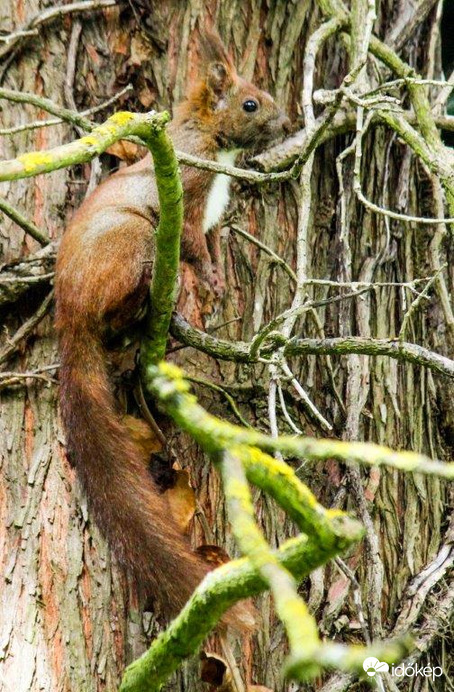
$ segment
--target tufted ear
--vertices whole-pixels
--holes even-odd
[[[226,92],[233,82],[230,74],[223,63],[215,63],[210,63],[207,68],[206,77],[207,85],[216,96],[221,96],[226,93]]]
[[[232,62],[218,33],[212,29],[205,29],[201,32],[200,41],[200,49],[202,60],[205,65],[218,62],[224,64],[234,71],[234,67]]]
[[[201,34],[200,47],[203,69],[205,73],[207,85],[213,93],[218,97],[223,95],[233,83],[236,77],[236,71],[232,61],[227,52],[218,34],[212,30],[206,30]]]

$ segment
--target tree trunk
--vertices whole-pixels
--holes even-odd
[[[89,515],[64,452],[64,438],[57,412],[57,374],[50,370],[47,381],[33,378],[2,390],[1,554],[2,575],[0,631],[1,653],[0,690],[56,692],[115,690],[125,666],[139,655],[159,629],[153,614],[142,612],[134,591],[117,567]],[[301,114],[302,66],[306,41],[323,19],[316,3],[249,0],[162,2],[132,1],[126,6],[67,15],[38,28],[39,36],[25,38],[2,73],[3,86],[39,94],[68,107],[72,91],[78,111],[99,104],[131,82],[135,88],[112,108],[136,110],[164,109],[179,101],[196,73],[197,26],[212,18],[243,76],[271,92],[296,123]],[[378,637],[412,622],[412,597],[405,591],[411,579],[436,556],[447,533],[452,494],[441,480],[378,470],[363,472],[334,463],[312,466],[295,460],[299,473],[325,505],[351,509],[367,525],[367,538],[354,554],[344,558],[361,584],[363,610],[372,635]],[[451,455],[454,436],[453,385],[445,377],[383,356],[310,356],[292,360],[291,368],[320,412],[332,423],[336,438],[373,440],[398,449],[412,449],[440,459]],[[452,243],[441,236],[441,227],[405,223],[374,214],[358,203],[352,189],[353,156],[343,161],[344,225],[336,159],[349,142],[350,134],[331,139],[317,151],[311,180],[312,196],[308,243],[307,277],[343,281],[403,282],[433,275],[447,262],[445,282],[449,290],[453,278]],[[265,323],[290,306],[295,285],[271,257],[230,229],[234,222],[258,238],[294,267],[300,194],[297,182],[258,188],[238,181],[223,235],[227,290],[222,302],[209,304],[193,292],[191,269],[184,267],[181,306],[189,320],[225,339],[249,341]],[[372,126],[364,141],[362,181],[364,195],[380,206],[414,215],[437,216],[436,193],[426,172],[395,134],[384,126]],[[358,335],[384,338],[397,335],[413,295],[401,287],[381,286],[352,300],[325,305],[299,319],[294,334],[308,337]],[[97,182],[95,163],[5,185],[1,194],[54,240],[60,238],[68,219],[85,194],[88,181]],[[221,385],[234,397],[244,419],[268,432],[268,370],[265,365],[249,366],[217,361],[188,347],[171,356],[190,374]],[[205,521],[194,520],[194,544],[217,543],[236,553],[226,522],[219,477],[193,441],[168,424],[164,426],[181,463],[189,471]],[[302,588],[325,636],[349,641],[361,638],[350,580],[332,564],[314,574]],[[259,602],[264,624],[243,651],[243,666],[250,680],[277,691],[290,689],[280,673],[287,642],[266,595]],[[446,355],[452,354],[454,339],[449,302],[436,282],[430,296],[412,315],[405,338]],[[402,57],[427,78],[440,78],[439,13],[436,6],[414,30],[402,50]],[[29,371],[58,362],[51,311],[2,368],[11,372]],[[49,148],[78,136],[72,127],[62,124],[0,138],[1,156],[8,159],[27,151]],[[328,41],[319,57],[315,88],[336,89],[348,69],[346,53],[339,34]],[[374,33],[390,43],[411,20],[415,2],[381,0]],[[7,339],[35,312],[50,288],[44,281],[3,309]],[[34,254],[40,246],[5,216],[1,236],[4,264]],[[257,514],[271,545],[279,545],[294,530],[268,498],[256,495]],[[287,383],[283,383],[288,413],[305,434],[319,436],[328,434]],[[1,11],[4,29],[12,32],[48,3],[28,0],[22,4],[4,2]],[[50,116],[34,108],[2,100],[2,128]],[[224,396],[202,384],[194,386],[202,404],[217,415],[237,421]],[[194,660],[167,685],[169,690],[203,689]],[[435,637],[423,661],[442,666],[448,679],[450,662],[443,656],[453,642],[448,632],[443,643]],[[423,603],[422,618],[435,612],[449,584],[439,578]],[[307,286],[308,296],[319,301],[339,293],[329,286]],[[101,156],[103,175],[118,164],[118,159],[108,154]],[[293,432],[278,408],[279,432]],[[64,91],[74,65],[75,83]],[[304,689],[318,689],[328,678]],[[405,689],[420,689],[414,680]]]

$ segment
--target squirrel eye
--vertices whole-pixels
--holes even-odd
[[[256,111],[258,107],[258,103],[254,100],[253,99],[249,99],[243,102],[243,109],[247,112],[252,112]]]

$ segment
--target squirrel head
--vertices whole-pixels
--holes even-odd
[[[185,120],[190,119],[202,130],[212,135],[216,141],[218,146],[224,149],[249,149],[262,147],[290,132],[290,122],[287,116],[277,105],[269,93],[261,90],[238,75],[232,61],[218,35],[212,31],[205,31],[200,42],[202,62],[201,77],[199,81],[190,91],[186,101],[181,106]]]

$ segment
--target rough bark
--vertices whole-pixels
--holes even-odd
[[[125,666],[138,656],[159,629],[153,614],[140,612],[134,593],[118,570],[83,505],[72,470],[64,456],[64,440],[57,413],[57,386],[52,378],[47,382],[31,380],[2,392],[2,462],[0,479],[1,541],[0,639],[1,643],[0,690],[89,691],[115,690]],[[197,23],[212,17],[244,76],[272,92],[295,121],[300,115],[303,55],[307,38],[318,26],[322,16],[315,3],[250,0],[162,2],[135,0],[128,5],[54,19],[16,51],[2,74],[2,86],[34,92],[65,106],[65,77],[75,54],[74,98],[79,111],[99,104],[131,80],[135,89],[118,104],[131,110],[164,109],[179,100],[196,70]],[[437,555],[445,535],[452,502],[445,483],[434,477],[408,476],[389,470],[350,472],[334,461],[299,470],[325,507],[334,504],[357,512],[377,538],[378,553],[371,562],[370,541],[346,560],[360,582],[366,617],[385,632],[412,620],[410,582]],[[447,378],[429,369],[383,356],[298,355],[291,357],[292,369],[318,408],[330,417],[336,437],[354,436],[396,448],[412,449],[436,458],[451,458],[454,438],[453,383]],[[431,275],[447,261],[447,287],[453,283],[452,243],[440,237],[435,227],[386,220],[362,208],[351,190],[353,159],[345,161],[344,179],[349,248],[341,236],[339,188],[335,164],[350,135],[327,141],[316,153],[311,183],[313,198],[308,244],[308,277],[345,280],[344,267],[349,263],[350,281],[402,282]],[[294,283],[273,258],[230,229],[227,222],[222,233],[228,291],[220,304],[209,307],[194,292],[194,275],[183,266],[181,306],[192,323],[215,331],[217,337],[249,342],[260,328],[291,305]],[[426,217],[438,215],[434,192],[426,172],[390,130],[382,125],[371,128],[364,143],[363,191],[367,198],[388,208]],[[294,335],[307,339],[354,336],[387,339],[397,336],[412,295],[399,288],[383,286],[344,305],[328,305],[301,317]],[[296,182],[258,188],[237,181],[230,218],[294,266],[299,192]],[[1,186],[1,195],[54,241],[60,237],[67,219],[97,174],[89,164]],[[172,357],[190,373],[225,386],[247,420],[268,432],[267,375],[264,365],[220,361],[187,347]],[[219,478],[194,442],[168,423],[162,423],[182,464],[189,469],[206,522],[194,521],[195,544],[217,542],[236,552],[226,523]],[[332,566],[313,575],[303,586],[324,635],[360,640],[350,580]],[[278,691],[288,690],[280,671],[287,646],[267,595],[259,599],[264,625],[242,653],[242,663],[250,680]],[[452,358],[453,339],[438,291],[412,316],[406,339]],[[426,77],[440,77],[436,7],[412,30],[401,55]],[[29,371],[58,361],[52,319],[49,314],[7,365],[8,371]],[[5,159],[33,149],[50,148],[75,137],[74,128],[63,124],[0,138],[0,154]],[[450,671],[442,652],[453,646],[450,630],[442,644],[429,628],[438,608],[449,601],[443,579],[421,612],[430,642],[421,659]],[[316,89],[338,87],[347,70],[345,49],[338,35],[327,42],[316,71]],[[14,303],[1,309],[10,336],[35,311],[49,290],[45,281],[12,296]],[[4,215],[1,219],[2,264],[37,253],[40,246]],[[375,35],[391,39],[408,24],[414,3],[380,1]],[[294,528],[267,498],[256,496],[257,512],[271,545],[280,545]],[[27,0],[23,4],[5,1],[0,10],[1,25],[12,32],[47,3]],[[288,388],[284,394],[290,414],[305,433],[320,436],[326,432]],[[1,128],[49,116],[33,107],[2,102]],[[202,385],[196,386],[201,403],[217,415],[235,420],[223,396]],[[195,660],[177,674],[167,689],[202,689]],[[307,286],[307,294],[318,301],[333,295],[329,286]],[[105,154],[101,159],[104,174],[119,163],[117,158]],[[374,593],[372,584],[383,566],[383,593]],[[280,431],[291,432],[281,414],[278,421]],[[78,42],[74,27],[80,20],[82,29]],[[382,613],[369,612],[378,599]]]

